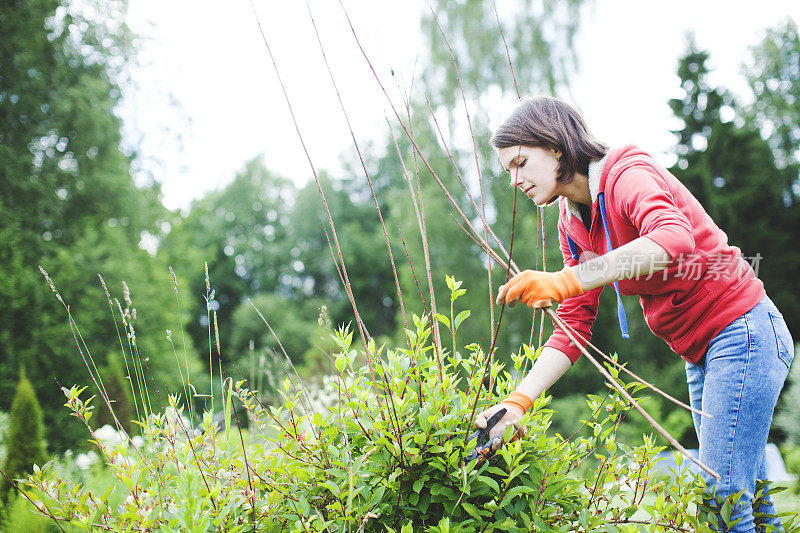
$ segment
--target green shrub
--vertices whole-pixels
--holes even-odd
[[[793,492],[800,495],[800,446],[790,445],[787,444],[781,447],[782,454],[785,464],[787,472],[798,477],[798,478],[792,485]]]
[[[353,333],[343,328],[334,333],[336,373],[313,401],[302,383],[285,378],[280,406],[264,406],[245,381],[223,380],[225,424],[220,430],[207,411],[199,428],[188,428],[175,395],[168,396],[167,407],[140,422],[145,445],[138,447],[126,436],[116,445],[94,438],[102,456],[119,481],[101,493],[67,479],[52,462],[30,475],[26,487],[42,494],[32,497],[42,512],[74,525],[112,530],[269,531],[549,531],[634,530],[645,524],[653,531],[679,530],[710,531],[694,517],[703,494],[701,483],[680,483],[653,475],[653,457],[661,449],[647,436],[633,446],[617,441],[618,426],[631,408],[615,390],[605,397],[588,395],[587,434],[568,440],[547,433],[552,413],[548,397],[540,396],[523,419],[528,436],[505,445],[494,458],[481,464],[462,462],[474,442],[466,442],[476,411],[489,406],[515,388],[515,379],[538,355],[527,346],[511,357],[513,369],[496,362],[489,365],[487,354],[475,343],[453,352],[435,350],[427,320],[414,316],[406,346],[390,349],[370,341],[354,347]],[[91,431],[92,400],[82,398],[82,387],[65,390],[68,408]],[[490,394],[479,392],[489,376],[496,386]],[[242,410],[246,411],[250,430],[241,432]],[[622,384],[634,394],[642,384]],[[619,379],[614,367],[607,366],[614,379]],[[451,334],[452,346],[460,346]],[[366,365],[353,365],[364,358]]]
[[[52,533],[60,531],[51,518],[34,513],[35,509],[32,503],[22,496],[13,495],[9,497],[9,501],[2,513],[2,521],[0,521],[0,533],[16,533],[20,532],[31,533]]]
[[[14,479],[23,477],[33,471],[34,464],[43,464],[46,459],[44,442],[43,438],[44,432],[42,411],[33,388],[22,369],[10,412],[7,435],[5,440],[6,448],[6,455],[2,470],[4,474],[0,479],[0,499],[5,500],[11,488],[7,478]]]

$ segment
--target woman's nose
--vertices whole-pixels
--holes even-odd
[[[518,169],[514,169],[511,173],[511,183],[512,187],[519,187],[523,181],[522,177],[519,172]]]

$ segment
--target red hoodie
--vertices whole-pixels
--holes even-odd
[[[671,257],[667,269],[656,273],[619,281],[619,292],[624,295],[638,294],[646,322],[655,335],[665,340],[672,350],[695,364],[705,353],[709,341],[734,320],[753,308],[765,295],[764,287],[738,248],[728,244],[727,235],[716,225],[697,200],[680,181],[648,154],[633,145],[611,150],[603,160],[590,164],[589,185],[592,202],[591,233],[587,232],[576,205],[563,196],[559,202],[559,239],[565,265],[573,266],[595,254],[600,255],[607,253],[607,243],[597,195],[603,192],[609,236],[614,249],[640,237],[647,237],[663,247]],[[557,308],[557,315],[584,337],[589,340],[603,286],[563,301]],[[581,354],[561,329],[557,328],[546,344],[565,353],[574,364]],[[580,260],[573,259],[568,243],[567,234],[576,245]]]

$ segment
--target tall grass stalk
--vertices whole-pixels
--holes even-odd
[[[85,345],[79,339],[77,332],[77,325],[73,318],[69,307],[64,301],[51,278],[45,270],[40,266],[40,271],[49,285],[52,291],[56,296],[57,300],[62,304],[65,309],[70,330],[78,351],[91,379],[119,429],[127,439],[132,446],[133,442],[117,418],[112,406],[111,400],[107,395],[104,388],[101,388],[98,382],[100,378],[99,374],[93,364],[90,365],[88,358],[91,359],[91,355]],[[83,422],[94,437],[93,430],[89,427],[88,418]],[[148,469],[152,469],[143,456],[139,454],[141,459]],[[62,387],[62,392],[67,390]],[[94,367],[96,371],[91,370]]]
[[[209,388],[211,399],[210,411],[214,413],[213,380],[212,344],[211,331],[211,315],[211,303],[214,299],[215,292],[211,288],[207,262],[204,262],[205,283],[206,289],[205,299],[206,303],[206,313],[208,328],[208,348],[209,352],[208,356],[209,366]]]
[[[186,344],[184,329],[182,326],[183,323],[183,316],[177,279],[173,269],[169,265],[169,271],[172,278],[176,302],[178,322],[181,326],[180,330],[181,336],[186,374],[185,379],[178,361],[178,367],[189,413],[190,423],[192,426],[195,422],[194,406],[193,408],[194,400],[188,393],[190,380],[189,376],[188,355]],[[177,354],[176,359],[177,362]]]
[[[131,330],[132,326],[126,318],[126,314],[116,296],[114,299],[125,331],[129,349],[131,354],[131,361],[136,379],[136,385],[142,405],[142,412],[143,418],[139,419],[146,419],[152,411],[149,399],[149,394],[147,388],[147,384],[142,369],[141,360],[135,346],[135,330]]]
[[[126,370],[126,380],[127,380],[131,390],[131,399],[133,400],[134,406],[136,412],[137,420],[141,420],[142,416],[139,409],[139,403],[137,399],[137,395],[134,389],[132,377],[127,355],[119,328],[110,293],[104,280],[100,274],[97,274],[104,290],[110,313],[112,317],[116,334],[118,339]],[[133,356],[131,353],[131,367],[133,364]]]
[[[40,271],[58,300],[62,305],[66,311],[68,322],[72,335],[84,364],[94,384],[105,403],[117,425],[118,429],[123,430],[122,424],[117,419],[112,409],[110,400],[103,384],[102,379],[89,349],[81,334],[77,324],[73,318],[70,308],[63,299],[51,278],[42,266],[38,266]]]
[[[405,330],[408,326],[402,292],[396,269],[394,258],[383,217],[374,189],[372,181],[343,101],[334,77],[317,28],[316,22],[313,16],[308,0],[306,0],[306,5],[319,47],[329,75],[330,80],[338,99],[342,113],[345,119],[351,138],[369,187],[377,214],[383,233],[393,275]]]
[[[440,26],[436,11],[429,5],[435,23],[449,51],[452,63],[462,100],[473,147],[473,154],[476,168],[481,200],[480,217],[483,222],[484,236],[484,241],[489,242],[489,227],[486,222],[485,201],[485,197],[483,185],[483,178],[478,153],[478,146],[471,119],[463,86],[458,67],[458,63],[455,54],[445,33]],[[489,332],[495,331],[494,322],[494,296],[491,259],[487,257],[487,272],[488,292],[490,316],[489,325]],[[454,167],[458,165],[453,162]]]

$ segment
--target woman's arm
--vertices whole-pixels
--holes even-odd
[[[654,273],[666,269],[672,259],[664,248],[647,237],[640,237],[608,253],[577,265],[569,267],[577,279],[584,292],[621,280]],[[531,402],[560,378],[573,364],[566,354],[557,349],[545,346],[530,371],[515,391],[525,396]],[[524,413],[517,402],[508,403],[502,402],[480,413],[474,422],[477,428],[486,428],[486,421],[500,408],[505,407],[508,411],[490,433],[490,438],[501,436],[509,425],[513,425],[524,434],[524,430],[518,422]],[[501,289],[500,294],[506,296]],[[500,446],[499,441],[495,448]]]
[[[548,307],[554,302],[562,302],[567,299],[616,281],[647,275],[666,269],[672,261],[670,254],[659,244],[646,237],[640,237],[599,257],[570,266],[565,264],[565,268],[557,272],[547,272],[528,270],[520,272],[498,288],[497,305],[505,303],[513,306],[517,300],[521,300],[531,307]]]
[[[571,367],[572,363],[568,357],[562,352],[552,347],[543,347],[538,358],[529,372],[515,390],[524,394],[533,400],[537,397],[554,383]]]
[[[578,280],[584,292],[613,282],[650,274],[666,269],[669,265],[672,259],[669,254],[663,247],[646,237],[640,237],[601,256],[571,267]]]

